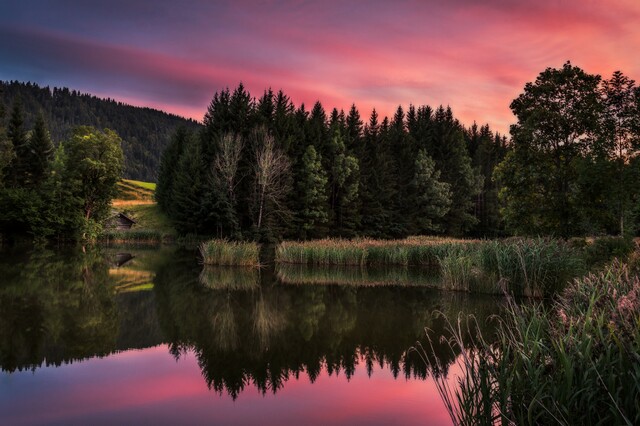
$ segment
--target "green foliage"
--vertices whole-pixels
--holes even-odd
[[[330,197],[332,224],[333,233],[342,236],[354,236],[357,230],[360,220],[358,213],[359,208],[358,203],[360,172],[358,159],[348,153],[339,128],[336,128],[329,148],[331,165],[330,170]]]
[[[548,69],[541,73],[534,83],[527,83],[523,93],[511,103],[511,108],[519,121],[511,128],[514,150],[508,154],[495,173],[496,180],[501,184],[500,197],[504,205],[503,213],[508,229],[515,233],[532,235],[551,234],[565,237],[597,233],[609,233],[617,231],[622,235],[633,232],[634,212],[638,200],[636,188],[640,182],[637,161],[640,133],[637,125],[639,113],[633,81],[616,72],[610,80],[602,82],[600,76],[589,74],[567,62],[561,69]]]
[[[583,247],[584,253],[585,263],[590,266],[603,264],[610,261],[614,258],[617,258],[622,260],[627,258],[635,248],[633,240],[629,238],[611,236],[613,237],[603,237],[595,238],[592,242],[585,244],[584,249]]]
[[[180,158],[188,142],[194,138],[192,136],[187,129],[181,126],[176,131],[172,137],[167,147],[162,154],[155,197],[158,204],[166,213],[170,215],[173,209],[172,205],[173,187]]]
[[[50,165],[53,159],[54,151],[54,147],[52,142],[42,114],[38,114],[33,130],[30,135],[28,144],[29,152],[28,158],[29,164],[29,180],[32,185],[36,186],[42,184],[48,175]]]
[[[416,202],[414,216],[415,228],[420,233],[436,232],[442,230],[442,224],[441,219],[446,215],[450,208],[451,204],[451,198],[450,185],[439,181],[440,176],[440,172],[435,169],[435,163],[428,155],[425,150],[420,150],[415,161],[415,174],[412,183],[412,190],[415,191]]]
[[[116,191],[116,185],[120,177],[123,159],[119,136],[107,129],[103,132],[85,126],[76,129],[72,138],[59,146],[54,154],[44,122],[40,119],[30,138],[31,148],[16,150],[22,157],[16,156],[9,165],[12,171],[21,170],[21,178],[10,181],[8,187],[0,189],[0,231],[5,235],[15,237],[28,237],[35,240],[49,239],[70,240],[78,239],[95,240],[101,230],[102,224],[110,214],[110,202]],[[14,128],[13,134],[19,134]],[[22,166],[29,164],[28,169]]]
[[[66,158],[65,178],[70,186],[73,194],[83,201],[83,214],[85,222],[83,232],[84,238],[95,239],[100,232],[101,224],[110,216],[111,206],[111,200],[117,193],[117,184],[121,177],[124,158],[121,147],[121,139],[114,131],[107,129],[100,131],[93,128],[83,126],[75,129],[71,138],[64,143]]]
[[[328,182],[326,174],[322,168],[321,157],[312,145],[309,144],[302,159],[302,177],[297,183],[298,189],[298,193],[302,195],[300,199],[301,208],[298,218],[301,227],[300,236],[304,238],[316,236],[315,234],[322,231],[322,227],[327,224],[328,220],[326,187]]]

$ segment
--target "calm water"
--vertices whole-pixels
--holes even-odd
[[[429,327],[436,335],[443,332],[443,319],[433,317],[436,310],[455,316],[460,311],[474,314],[481,320],[501,309],[499,299],[448,293],[426,288],[437,284],[437,277],[425,271],[398,269],[312,269],[296,267],[256,270],[232,268],[201,268],[192,253],[172,249],[138,249],[131,247],[83,252],[1,252],[0,273],[0,424],[276,424],[450,424],[428,368],[416,353],[406,352],[418,340],[425,342],[424,327]],[[437,357],[450,368],[447,380],[453,380],[457,371],[454,354],[443,346],[436,346]]]

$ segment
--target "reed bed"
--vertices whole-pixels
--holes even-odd
[[[508,293],[519,296],[534,297],[547,297],[559,292],[573,279],[585,273],[586,267],[580,251],[562,241],[542,238],[530,239],[513,238],[505,240],[484,241],[473,247],[466,247],[452,251],[439,259],[445,287],[454,290],[496,293]]]
[[[327,285],[374,286],[396,285],[409,286],[437,287],[441,281],[438,271],[428,268],[386,267],[371,267],[363,268],[359,267],[335,265],[323,266],[313,266],[293,264],[277,264],[276,269],[276,274],[279,281],[284,284],[301,285]]]
[[[505,240],[469,240],[429,237],[413,237],[402,240],[387,241],[364,239],[352,240],[328,239],[304,242],[282,242],[276,249],[276,262],[280,264],[297,264],[317,266],[346,265],[363,267],[396,265],[405,266],[426,266],[437,267],[442,275],[442,287],[452,290],[482,292],[500,294],[507,292],[518,296],[545,297],[563,289],[570,280],[584,273],[586,267],[580,250],[562,241],[541,238],[535,239],[514,238]]]
[[[457,322],[445,318],[452,337],[448,342],[452,351],[460,354],[458,361],[462,374],[457,380],[446,380],[447,366],[442,365],[433,357],[435,336],[428,335],[430,346],[417,349],[432,369],[438,390],[455,424],[640,424],[640,291],[640,279],[628,266],[616,260],[602,271],[579,278],[569,285],[551,307],[540,304],[519,307],[513,302],[498,323],[497,336],[483,336],[474,320],[458,317]],[[474,337],[470,344],[466,336],[470,331]]]
[[[217,239],[213,239],[200,244],[199,249],[202,261],[206,265],[231,266],[260,266],[259,256],[260,248],[258,244],[254,242],[241,242]]]
[[[433,266],[438,265],[438,258],[443,256],[450,251],[462,246],[476,245],[480,240],[468,240],[432,237],[411,237],[402,240],[344,239],[327,239],[299,242],[286,241],[279,244],[276,249],[276,262],[281,263],[316,265],[349,265],[354,266],[377,265],[412,265]]]

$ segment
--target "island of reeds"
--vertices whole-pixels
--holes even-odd
[[[232,266],[260,266],[260,248],[258,244],[254,242],[241,242],[215,239],[201,243],[199,250],[203,265]]]

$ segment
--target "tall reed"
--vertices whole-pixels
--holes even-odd
[[[286,241],[279,244],[276,249],[276,262],[285,263],[321,265],[437,265],[440,256],[461,245],[471,245],[478,242],[477,240],[463,240],[447,238],[427,237],[412,237],[401,240],[384,240],[362,239],[347,240],[341,239],[326,239],[301,242]]]
[[[259,266],[259,245],[254,242],[241,242],[215,239],[201,243],[199,247],[202,262],[206,265],[235,266]]]
[[[442,366],[429,355],[433,347],[432,340],[426,351],[420,351],[433,370],[438,389],[454,423],[467,425],[486,424],[640,424],[640,303],[640,279],[625,265],[617,261],[601,272],[575,280],[551,307],[536,304],[520,307],[512,302],[505,316],[499,321],[496,339],[481,334],[473,321],[460,319],[447,325],[452,337],[449,343],[452,351],[461,354],[457,360],[463,373],[457,380],[447,380]],[[476,330],[472,345],[465,344],[465,336],[468,329]]]

